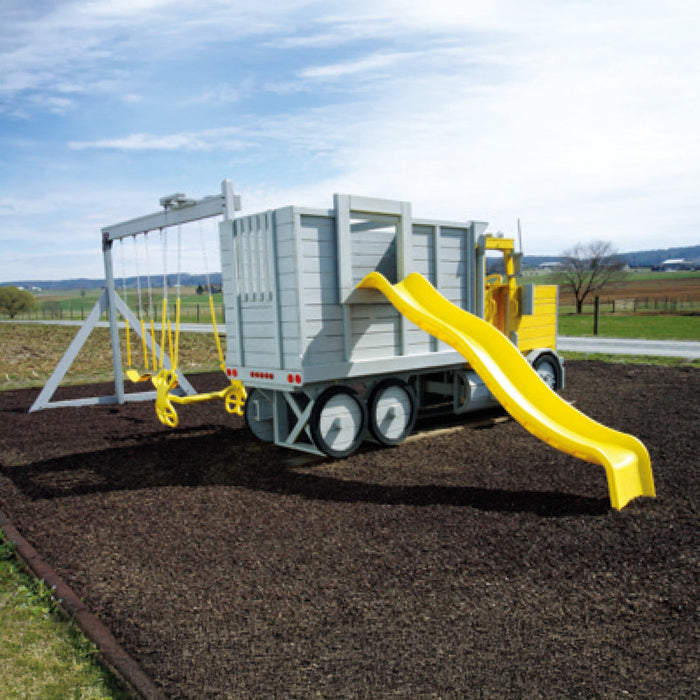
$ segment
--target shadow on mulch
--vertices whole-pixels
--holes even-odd
[[[247,431],[217,426],[203,426],[167,435],[158,432],[141,436],[139,447],[114,448],[81,454],[79,461],[70,456],[41,461],[20,467],[0,467],[0,473],[5,474],[26,497],[32,500],[82,496],[87,494],[175,486],[193,487],[210,486],[238,487],[258,491],[297,496],[312,500],[395,506],[440,506],[465,507],[494,512],[529,513],[544,517],[602,515],[609,511],[609,499],[548,492],[431,485],[417,486],[376,484],[313,473],[313,469],[301,472],[285,465],[289,452],[255,443]],[[182,454],[199,455],[198,461],[206,461],[207,469],[200,469],[198,464],[182,464]],[[265,461],[250,464],[250,453],[265,450]],[[378,448],[367,447],[358,454],[366,454]]]

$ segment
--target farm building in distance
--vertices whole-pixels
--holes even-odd
[[[660,271],[671,271],[694,270],[700,268],[699,261],[688,261],[682,258],[677,258],[675,259],[668,259],[663,261],[657,268]]]

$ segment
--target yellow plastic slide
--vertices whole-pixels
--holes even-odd
[[[498,330],[478,317],[459,308],[444,297],[420,274],[414,272],[394,286],[379,273],[373,271],[364,278],[357,287],[379,289],[408,320],[450,345],[462,354],[508,413],[535,436],[562,451],[605,468],[612,507],[620,509],[637,496],[656,496],[649,454],[643,444],[633,436],[609,428],[588,417],[566,402],[543,382],[517,348]]]

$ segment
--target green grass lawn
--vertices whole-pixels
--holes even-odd
[[[48,700],[114,698],[126,698],[130,697],[113,675],[98,662],[95,648],[72,623],[61,618],[57,613],[57,604],[50,590],[23,571],[15,561],[11,545],[4,540],[0,530],[0,698],[40,698]]]
[[[666,314],[662,315],[644,314],[629,315],[615,314],[601,314],[599,320],[598,335],[602,337],[629,338],[640,338],[652,340],[679,340],[700,341],[700,315],[674,315]],[[593,336],[594,318],[592,314],[575,314],[565,313],[559,315],[559,334],[566,336]]]
[[[36,294],[36,307],[30,312],[23,312],[17,315],[17,320],[46,320],[50,319],[73,320],[84,320],[101,294],[101,289],[45,291]],[[211,324],[210,306],[208,294],[197,294],[195,287],[182,287],[180,296],[181,300],[181,322]],[[140,314],[146,321],[152,316],[157,322],[163,316],[162,310],[163,288],[159,286],[152,289],[150,304],[147,290],[142,288]],[[174,325],[176,316],[175,307],[178,291],[174,288],[168,288],[167,297],[168,302],[167,315]],[[135,289],[127,289],[125,300],[135,314],[139,316],[139,303],[138,294]],[[222,293],[213,295],[217,323],[223,325]],[[124,291],[117,285],[117,293],[124,299]]]

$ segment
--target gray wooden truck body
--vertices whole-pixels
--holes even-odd
[[[485,250],[479,244],[487,224],[478,221],[454,222],[412,219],[410,203],[335,194],[334,210],[315,210],[292,206],[224,221],[219,226],[226,333],[226,371],[229,377],[241,380],[250,392],[246,407],[246,423],[261,440],[304,451],[339,456],[351,453],[364,438],[368,423],[371,435],[384,445],[397,444],[411,431],[418,408],[431,404],[451,402],[455,414],[480,409],[494,403],[490,392],[460,354],[411,323],[377,290],[355,288],[368,272],[379,271],[394,284],[413,271],[424,275],[448,300],[468,311],[484,317]]]

